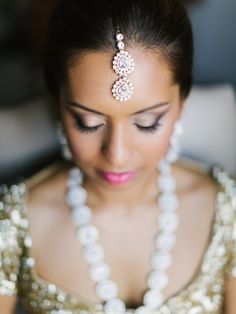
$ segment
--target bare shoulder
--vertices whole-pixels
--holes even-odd
[[[41,205],[43,201],[55,201],[55,194],[57,194],[64,185],[66,173],[71,164],[60,161],[55,163],[54,163],[44,169],[43,169],[28,179],[26,181],[26,187],[29,195],[29,199],[36,202],[40,199]]]
[[[63,162],[59,162],[49,166],[33,176],[26,181],[27,195],[27,212],[30,232],[33,238],[34,244],[39,240],[44,241],[47,236],[47,232],[53,229],[57,223],[63,221],[66,213],[66,207],[64,198],[65,190],[66,173],[70,165]]]
[[[216,192],[217,190],[218,184],[216,180],[217,179],[214,179],[210,173],[208,166],[194,161],[179,160],[175,165],[176,170],[176,174],[178,182],[179,182],[181,191],[211,191]]]
[[[182,207],[186,209],[186,214],[189,213],[197,219],[195,215],[199,215],[200,221],[204,215],[205,218],[205,222],[209,224],[213,217],[215,208],[215,204],[217,196],[219,189],[219,185],[216,179],[211,175],[208,167],[194,162],[188,162],[180,160],[175,165],[175,169],[177,185],[177,192],[181,201]]]

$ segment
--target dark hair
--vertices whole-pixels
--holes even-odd
[[[180,87],[180,94],[182,98],[186,98],[190,91],[192,83],[193,42],[191,25],[185,7],[180,0],[59,0],[56,5],[51,15],[45,54],[45,72],[46,80],[49,90],[54,97],[58,97],[60,84],[65,78],[67,66],[74,56],[79,54],[85,50],[103,50],[116,51],[115,33],[118,26],[125,37],[125,41],[126,45],[132,47],[137,46],[152,50],[162,54],[172,70],[174,82],[178,83]]]

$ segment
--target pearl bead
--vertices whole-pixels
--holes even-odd
[[[93,265],[93,264],[101,262],[104,257],[104,253],[102,248],[99,245],[95,244],[89,244],[91,245],[86,245],[83,250],[83,254],[85,261],[89,264]]]
[[[100,263],[90,267],[90,272],[89,270],[90,278],[95,282],[99,282],[104,280],[107,279],[110,274],[110,270],[107,264],[103,262]]]
[[[97,294],[100,298],[101,300],[106,301],[107,301],[116,297],[117,293],[117,288],[116,284],[112,281],[108,280],[106,280],[102,282],[97,284],[96,289]]]
[[[112,300],[108,300],[105,305],[104,308],[106,314],[117,314],[117,313],[121,314],[125,313],[126,310],[124,302],[118,299],[110,299]]]
[[[86,226],[83,226],[78,229],[77,230],[77,238],[81,243],[83,245],[88,245],[95,242],[98,238],[98,233],[97,229],[93,226],[89,225],[84,225]]]

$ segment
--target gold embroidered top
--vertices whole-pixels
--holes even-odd
[[[18,294],[22,298],[25,306],[31,314],[72,314],[103,313],[102,305],[96,304],[87,304],[81,296],[71,294],[61,289],[54,284],[39,278],[34,270],[34,259],[29,256],[29,249],[32,245],[32,240],[29,234],[25,198],[27,192],[25,183],[23,182],[12,186],[0,185],[0,294],[10,296]],[[208,313],[217,314],[222,313],[224,286],[227,278],[231,277],[236,278],[236,184],[221,168],[215,168],[213,172],[216,181],[219,188],[216,199],[214,217],[209,242],[199,267],[193,278],[190,281],[181,291],[167,299],[164,303],[154,314],[199,314]],[[130,309],[128,312],[132,313],[135,311]]]

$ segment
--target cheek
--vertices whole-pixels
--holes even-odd
[[[171,127],[170,129],[166,129],[154,136],[152,140],[148,140],[143,143],[142,148],[142,152],[145,159],[146,164],[150,165],[151,167],[156,165],[164,156],[167,149],[169,145],[169,142],[172,131]]]
[[[162,160],[168,148],[174,125],[176,119],[176,115],[174,111],[164,118],[161,122],[161,126],[159,130],[156,134],[152,134],[148,135],[148,134],[139,138],[142,142],[139,143],[139,147],[142,147],[142,155],[144,156],[146,164],[148,164],[151,166],[156,166],[157,163]]]

